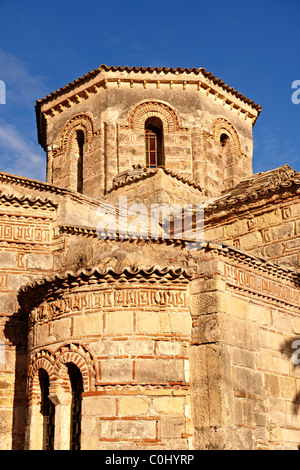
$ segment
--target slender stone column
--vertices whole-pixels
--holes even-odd
[[[107,192],[112,185],[113,179],[117,174],[117,134],[116,125],[110,122],[106,122],[104,126],[104,134],[105,156],[105,191]]]
[[[47,172],[46,179],[48,183],[52,183],[53,171],[53,153],[52,148],[53,147],[49,146],[47,148]]]

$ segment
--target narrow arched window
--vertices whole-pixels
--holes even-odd
[[[83,158],[84,144],[85,140],[84,138],[84,134],[82,130],[78,130],[76,133],[77,153],[78,160],[77,163],[77,191],[81,193],[82,193],[83,189]]]
[[[155,117],[151,117],[146,120],[145,125],[145,133],[146,155],[146,168],[155,168],[159,166],[164,164],[163,143],[163,126],[162,122],[159,118]]]
[[[222,135],[221,133],[220,139],[220,143],[223,148],[225,148],[228,143],[230,138],[227,134],[223,133]]]
[[[43,440],[43,447],[42,445],[43,450],[54,450],[54,427],[55,409],[54,405],[49,398],[49,388],[50,384],[49,381],[49,377],[47,373],[44,369],[39,369],[39,378],[41,393],[41,413],[43,417]]]
[[[83,384],[82,377],[80,370],[74,364],[70,363],[68,366],[68,371],[70,379],[72,394],[71,411],[70,434],[70,450],[80,450],[81,444],[81,423],[82,401]]]

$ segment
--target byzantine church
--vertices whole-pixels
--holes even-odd
[[[300,344],[300,294],[299,277],[300,255],[300,175],[288,165],[253,175],[253,130],[262,107],[202,68],[115,67],[103,65],[36,102],[37,135],[47,161],[46,182],[0,171],[0,449],[5,450],[210,450],[297,449],[300,443],[300,370],[297,350]],[[153,206],[161,211],[155,233],[151,232]],[[180,211],[188,207],[188,218]]]

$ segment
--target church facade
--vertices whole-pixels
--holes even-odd
[[[300,345],[299,277],[300,215],[300,175],[287,165],[264,173],[252,174],[253,128],[262,108],[202,68],[187,69],[110,67],[103,65],[36,102],[38,138],[47,155],[47,182],[0,172],[0,449],[30,450],[106,450],[297,449],[300,443],[300,371],[298,356]]]

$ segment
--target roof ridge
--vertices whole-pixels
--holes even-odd
[[[13,194],[8,194],[8,193],[1,190],[0,191],[0,199],[4,199],[9,202],[16,201],[20,203],[28,202],[34,204],[38,203],[41,205],[53,205],[51,206],[56,207],[59,205],[53,201],[54,200],[48,198],[44,198],[44,199],[39,196],[32,196],[24,195],[20,196]]]
[[[194,187],[195,189],[199,189],[202,192],[201,186],[193,180],[188,178],[183,175],[172,170],[168,169],[163,166],[158,166],[157,168],[151,169],[141,168],[141,174],[136,174],[129,175],[126,179],[126,171],[121,173],[120,176],[124,174],[125,178],[124,181],[119,181],[114,183],[112,187],[109,189],[108,194],[115,190],[127,185],[149,177],[153,176],[159,172],[159,170],[163,170],[165,174],[177,179],[182,182]],[[131,170],[127,170],[128,172]]]
[[[33,299],[31,295],[25,303],[25,297],[28,292],[33,290],[46,289],[50,288],[55,283],[59,282],[62,284],[66,282],[71,282],[73,286],[76,281],[80,282],[80,279],[85,278],[91,279],[96,277],[101,278],[111,277],[112,278],[128,276],[136,276],[140,277],[155,276],[161,278],[166,277],[171,279],[184,277],[186,279],[192,279],[193,275],[194,275],[192,271],[178,266],[163,266],[157,265],[149,266],[141,265],[137,266],[127,265],[117,269],[110,266],[102,268],[95,266],[90,269],[81,269],[77,271],[66,271],[60,274],[58,273],[52,276],[36,280],[20,287],[18,293],[18,298],[23,307],[28,303],[31,303]]]
[[[262,107],[242,94],[219,78],[218,78],[210,72],[207,72],[205,68],[201,67],[184,68],[180,67],[152,67],[148,66],[144,67],[128,66],[108,66],[102,63],[100,66],[87,73],[64,86],[57,89],[36,102],[36,108],[59,94],[87,79],[95,76],[103,70],[105,71],[122,72],[124,71],[137,73],[140,72],[145,73],[147,72],[152,73],[156,72],[157,73],[190,73],[201,74],[216,85],[231,93],[255,109],[260,113]]]

